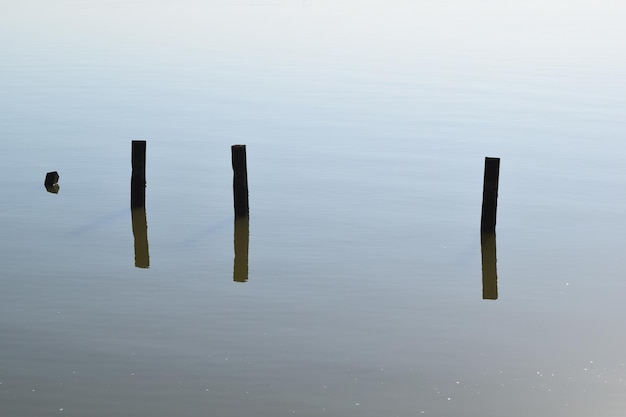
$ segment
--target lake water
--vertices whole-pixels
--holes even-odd
[[[615,1],[485,0],[431,2],[392,0],[77,1],[3,0],[0,10],[0,188],[0,416],[182,416],[423,416],[622,417],[626,406],[626,303],[626,160],[625,3]],[[496,247],[481,252],[480,220],[484,157],[501,157]],[[230,146],[247,144],[250,218],[234,233]],[[146,209],[130,213],[131,140],[147,140]],[[42,183],[47,171],[59,171],[59,194],[47,193]],[[483,252],[488,270],[497,269],[497,281],[483,281]]]

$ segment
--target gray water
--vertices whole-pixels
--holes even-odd
[[[443,416],[622,416],[625,403],[626,341],[624,334],[626,168],[624,150],[626,7],[617,1],[579,1],[332,1],[18,1],[4,0],[0,6],[0,190],[0,416]],[[497,299],[483,299],[480,223],[484,157],[501,157],[497,234]],[[247,144],[250,205],[247,281],[236,282],[230,145]],[[131,140],[147,140],[146,206],[133,226],[129,202]],[[47,171],[59,171],[59,194],[47,193],[42,183]],[[136,266],[135,244],[145,238],[149,268]],[[143,221],[144,237],[134,235]]]

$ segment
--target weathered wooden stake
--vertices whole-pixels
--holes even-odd
[[[248,262],[249,240],[249,216],[242,216],[234,219],[234,256],[233,279],[236,282],[244,282],[248,281]]]
[[[481,233],[482,274],[483,294],[483,300],[498,300],[497,266],[496,245],[496,237],[495,233]]]
[[[499,169],[500,165],[500,158],[494,158],[486,157],[485,162],[483,195],[481,224],[481,233],[495,233],[498,190]]]
[[[145,174],[146,160],[146,140],[132,140],[131,162],[132,166],[131,185],[131,208],[145,207],[145,198],[146,178]]]
[[[247,173],[246,150],[246,145],[232,145],[231,150],[232,155],[233,179],[233,185],[234,205],[235,217],[247,216],[249,213],[248,188]]]

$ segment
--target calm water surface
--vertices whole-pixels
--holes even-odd
[[[625,69],[626,7],[615,1],[447,1],[439,2],[321,0],[287,1],[22,1],[4,0],[0,8],[0,188],[0,416],[388,416],[515,416],[622,417],[626,404],[626,337],[623,332],[626,261]],[[497,241],[497,300],[484,299],[479,227],[484,156],[501,157]],[[250,200],[247,282],[236,276],[230,145],[247,144]],[[130,142],[147,139],[146,212],[129,210]],[[148,259],[135,260],[135,230],[145,222]],[[42,185],[46,171],[59,171],[59,194],[48,193]]]

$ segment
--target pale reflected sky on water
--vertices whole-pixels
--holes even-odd
[[[168,120],[179,124],[195,124],[207,118],[246,122],[287,124],[284,115],[299,126],[313,114],[330,120],[343,110],[359,121],[382,114],[408,118],[421,123],[449,122],[451,117],[466,123],[481,122],[483,136],[490,134],[484,129],[501,123],[502,116],[494,117],[493,110],[500,110],[508,120],[526,125],[544,122],[577,123],[580,118],[563,113],[569,109],[597,117],[611,117],[624,106],[622,81],[624,39],[621,23],[626,12],[620,2],[473,1],[413,2],[322,2],[318,1],[234,2],[54,2],[5,2],[2,16],[4,89],[14,99],[0,104],[29,112],[38,111],[58,122],[68,117],[54,113],[57,106],[44,104],[63,101],[86,119],[117,120],[134,127],[132,136],[146,135],[146,125]],[[485,106],[475,106],[479,99]]]
[[[623,416],[626,342],[622,333],[626,235],[624,146],[626,3],[614,1],[179,1],[4,1],[0,6],[0,190],[0,335],[0,409],[15,417],[39,415],[104,416],[296,415],[379,416],[581,416]],[[484,156],[502,157],[497,232],[498,300],[482,300],[479,221]],[[251,211],[248,247],[236,245],[232,213],[230,145],[247,143]],[[129,205],[130,141],[147,139],[146,209],[133,229]],[[248,282],[234,281],[236,251],[249,254]],[[59,194],[47,194],[41,182],[48,171],[59,170]],[[138,257],[149,249],[149,268],[136,268]]]

